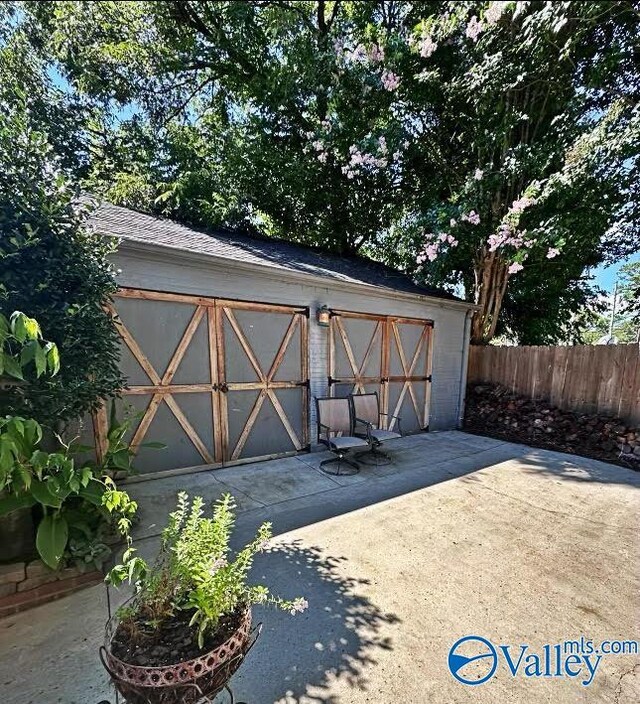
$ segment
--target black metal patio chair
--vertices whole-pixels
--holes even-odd
[[[320,469],[327,474],[338,475],[342,474],[349,475],[357,474],[359,470],[359,464],[346,456],[350,450],[360,447],[369,447],[365,438],[353,436],[353,427],[352,408],[348,398],[332,397],[316,398],[318,434],[317,438],[319,443],[323,444],[337,456],[324,460],[320,464]],[[331,471],[326,467],[337,462],[336,471]],[[341,471],[344,464],[348,469]]]
[[[384,413],[380,411],[378,392],[360,394],[353,394],[348,397],[351,404],[354,427],[353,434],[366,440],[371,447],[366,451],[357,453],[355,458],[366,464],[384,465],[391,463],[391,457],[380,448],[384,442],[402,437],[400,425],[401,418],[392,414]],[[381,421],[383,417],[395,419],[397,423],[398,433],[381,427]]]

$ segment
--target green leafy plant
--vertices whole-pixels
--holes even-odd
[[[55,343],[43,340],[40,325],[35,319],[29,317],[20,311],[14,311],[8,318],[0,312],[0,378],[7,376],[24,381],[24,371],[32,366],[35,371],[35,378],[39,378],[46,373],[54,377],[60,369],[60,362],[58,349]]]
[[[40,448],[43,435],[42,427],[35,420],[9,416],[0,420],[0,516],[15,510],[40,505],[42,516],[37,528],[36,547],[43,561],[54,570],[59,567],[71,536],[79,534],[91,539],[92,529],[86,518],[91,506],[100,508],[104,522],[114,516],[120,534],[127,535],[137,506],[124,491],[119,490],[102,466],[89,462],[79,465],[74,455],[87,449],[73,443],[65,444],[58,438],[60,445],[56,452],[48,452]]]
[[[119,613],[121,621],[129,624],[131,631],[135,630],[135,624],[141,621],[153,631],[182,610],[190,614],[190,626],[195,629],[199,648],[203,647],[205,636],[214,631],[222,616],[233,614],[237,609],[255,604],[272,604],[293,614],[306,610],[307,602],[302,598],[287,600],[274,596],[265,585],[248,585],[247,578],[256,554],[267,550],[272,535],[270,523],[264,523],[259,529],[254,539],[235,555],[231,554],[230,539],[235,522],[235,503],[232,495],[226,494],[214,505],[211,517],[204,517],[204,499],[196,496],[191,502],[185,492],[179,493],[177,509],[172,513],[162,535],[161,547],[155,564],[151,566],[137,555],[131,544],[123,557],[122,564],[115,566],[107,577],[108,583],[118,586],[127,581],[135,585],[136,595],[133,603]]]
[[[118,417],[116,404],[114,399],[111,403],[109,425],[107,432],[107,445],[104,455],[102,465],[103,470],[111,476],[118,477],[130,476],[135,473],[134,461],[136,453],[126,439],[135,422],[141,418],[144,413],[135,411],[132,406],[126,407],[122,418]],[[139,448],[164,449],[166,445],[160,442],[150,441],[139,444]]]

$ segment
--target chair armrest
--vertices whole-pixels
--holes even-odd
[[[355,417],[354,422],[354,426],[358,423],[366,426],[367,434],[367,439],[371,442],[371,429],[375,427],[371,422],[364,419],[359,418]],[[354,431],[355,433],[355,426]]]
[[[388,413],[381,413],[380,415],[388,418],[392,418],[396,420],[397,422],[398,432],[401,436],[402,435],[401,424],[401,417]]]

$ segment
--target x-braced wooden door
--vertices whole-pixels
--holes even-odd
[[[139,414],[128,437],[137,454],[136,467],[144,474],[201,466],[216,466],[269,456],[292,454],[308,445],[308,380],[307,309],[250,303],[133,289],[122,289],[116,294],[111,310],[121,337],[121,367],[129,386],[123,390],[120,406],[132,405]],[[105,446],[106,420],[104,410],[96,423],[98,447]],[[145,447],[148,441],[160,441],[167,446],[161,452]]]
[[[307,330],[308,309],[242,303],[231,301],[218,301],[218,339],[224,350],[219,369],[219,381],[224,392],[220,399],[221,405],[223,461],[227,464],[244,460],[277,456],[298,451],[308,446],[308,400],[309,388]]]
[[[328,357],[330,394],[336,396],[345,396],[351,393],[379,392],[382,411],[402,418],[402,432],[417,432],[428,428],[431,379],[431,365],[433,322],[428,320],[383,316],[341,311],[331,311]],[[390,418],[388,428],[393,429],[397,422]]]

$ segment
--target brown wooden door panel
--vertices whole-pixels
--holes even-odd
[[[222,416],[227,420],[223,433],[224,463],[243,461],[248,458],[272,456],[299,451],[308,445],[307,413],[308,401],[308,378],[306,309],[259,305],[250,306],[226,301],[217,306],[220,319],[220,340],[224,341],[219,357],[220,382],[225,390],[222,402],[225,408]]]
[[[128,289],[117,292],[109,308],[115,318],[122,344],[122,367],[131,384],[122,393],[121,412],[125,404],[133,405],[139,413],[129,439],[137,452],[142,474],[187,466],[218,465],[264,455],[286,454],[306,447],[308,443],[308,366],[307,309],[232,301],[194,296]],[[106,414],[104,410],[94,420],[97,444],[103,453],[106,444]],[[143,445],[150,440],[161,440],[167,444],[167,450],[153,453]]]
[[[391,415],[402,416],[402,432],[416,432],[428,428],[429,414],[432,341],[433,323],[428,320],[333,311],[330,324],[328,357],[330,394],[336,396],[345,396],[351,393],[364,393],[375,391],[379,393],[382,411]],[[389,417],[388,428],[396,428],[396,421]]]

